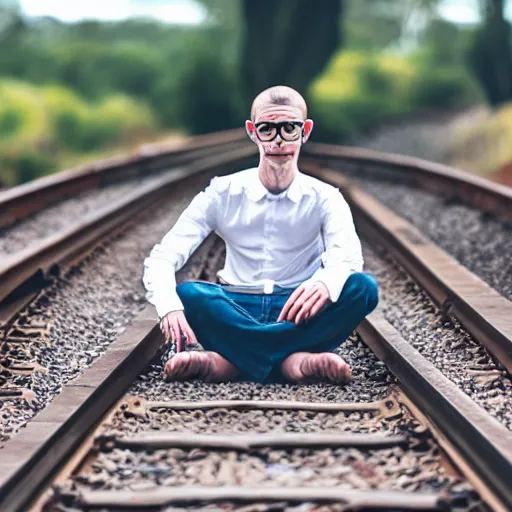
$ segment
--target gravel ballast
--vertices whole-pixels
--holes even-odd
[[[101,208],[120,200],[127,194],[134,191],[141,186],[149,183],[157,179],[154,174],[143,178],[138,178],[117,184],[112,184],[99,189],[88,190],[49,206],[25,219],[18,222],[13,225],[0,230],[0,257],[4,257],[26,249],[40,241],[68,228],[90,214]]]
[[[29,388],[35,392],[35,398],[30,404],[19,400],[0,401],[0,443],[4,442],[50,401],[60,390],[63,385],[75,378],[98,357],[105,352],[108,347],[147,304],[142,279],[142,264],[153,246],[172,226],[194,195],[208,183],[210,176],[202,176],[175,188],[166,200],[145,212],[134,226],[106,246],[97,249],[67,275],[56,281],[38,303],[29,307],[29,318],[45,326],[40,336],[22,344],[9,343],[9,336],[2,347],[3,356],[22,365],[35,361],[46,369],[46,373],[37,371],[28,375],[7,375],[7,385]]]
[[[375,197],[389,208],[402,216],[420,230],[422,234],[434,242],[459,262],[506,298],[512,301],[512,223],[504,221],[466,205],[447,200],[411,186],[372,179],[363,179],[360,174],[356,180],[362,189]]]
[[[455,319],[446,317],[435,305],[424,291],[385,253],[378,253],[365,244],[364,253],[366,268],[375,275],[380,287],[380,308],[387,321],[395,327],[406,340],[472,399],[512,431],[512,382],[505,370],[494,362],[485,348],[480,345]]]

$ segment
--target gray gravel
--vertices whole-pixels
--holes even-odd
[[[147,490],[161,486],[204,485],[251,485],[276,487],[297,486],[309,487],[322,486],[334,486],[340,489],[365,489],[419,491],[432,491],[440,488],[444,489],[459,482],[455,477],[446,474],[441,459],[432,445],[426,443],[418,450],[396,447],[384,449],[364,450],[349,448],[312,450],[308,449],[279,450],[266,448],[249,453],[238,453],[234,451],[208,451],[196,448],[191,450],[167,449],[148,451],[132,451],[115,449],[110,452],[101,452],[92,464],[92,473],[83,473],[73,478],[78,488]]]
[[[454,319],[445,317],[426,294],[388,255],[377,253],[365,245],[364,252],[366,266],[376,277],[380,286],[380,307],[385,317],[401,334],[412,345],[463,391],[508,428],[512,430],[512,381],[503,368],[494,363],[488,352]]]
[[[483,106],[459,112],[433,114],[429,116],[418,116],[413,119],[407,119],[394,123],[388,123],[369,134],[353,140],[350,144],[378,151],[401,154],[443,163],[449,163],[450,151],[459,127],[469,125],[488,116],[489,110],[487,106]]]
[[[117,414],[106,430],[110,433],[129,435],[143,433],[150,434],[157,431],[176,432],[212,433],[239,433],[256,432],[260,433],[277,432],[361,432],[372,433],[390,431],[390,424],[381,420],[376,414],[371,412],[333,413],[328,413],[308,411],[266,410],[252,410],[240,411],[223,408],[208,410],[186,410],[178,411],[166,409],[150,410],[147,417],[131,416],[126,417],[122,412]]]
[[[136,395],[151,400],[203,400],[212,399],[289,400],[326,402],[333,401],[355,401],[368,402],[381,399],[389,394],[390,386],[395,380],[382,362],[378,361],[374,354],[365,346],[357,336],[353,335],[339,347],[338,352],[351,367],[353,377],[350,382],[342,386],[338,385],[317,384],[307,386],[287,384],[261,384],[249,382],[233,382],[214,384],[197,381],[183,382],[163,382],[162,377],[163,367],[162,363],[151,365],[138,379],[127,394]]]
[[[47,373],[36,372],[29,375],[5,375],[7,385],[26,387],[34,391],[37,397],[30,405],[19,400],[0,402],[0,443],[5,441],[50,401],[60,390],[63,385],[76,377],[98,357],[102,354],[139,312],[147,305],[142,280],[142,262],[153,246],[173,224],[194,195],[206,185],[210,177],[205,176],[194,181],[188,188],[184,185],[177,187],[164,205],[160,204],[148,210],[136,225],[105,247],[97,249],[81,264],[61,279],[56,282],[34,308],[34,316],[29,309],[30,318],[46,326],[48,333],[22,345],[9,343],[9,335],[1,351],[8,357],[24,363],[35,361],[47,369]]]
[[[508,223],[486,214],[466,205],[449,202],[428,192],[417,189],[410,186],[371,179],[365,179],[359,174],[356,180],[362,189],[370,193],[389,208],[402,216],[419,229],[422,233],[506,298],[512,301],[512,223]]]
[[[0,257],[13,254],[27,248],[43,239],[51,236],[81,220],[82,218],[111,203],[121,199],[124,195],[135,190],[142,184],[146,184],[158,178],[153,175],[142,178],[138,178],[118,184],[112,184],[100,189],[88,190],[50,206],[35,214],[11,226],[0,230]]]

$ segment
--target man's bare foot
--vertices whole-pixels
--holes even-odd
[[[339,356],[333,353],[315,353],[297,352],[289,356],[283,362],[281,366],[281,370],[284,377],[290,381],[300,383],[311,383],[321,381],[325,381],[333,383],[341,383],[347,381],[351,378],[351,370],[347,363]]]
[[[178,381],[189,380],[197,378],[209,382],[218,382],[230,380],[237,376],[239,372],[236,367],[216,352],[208,351],[201,352],[197,351],[192,351],[188,352],[180,352],[169,359],[165,365],[164,374],[164,379],[168,381]]]

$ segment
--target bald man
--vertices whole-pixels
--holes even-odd
[[[341,383],[351,378],[349,365],[333,352],[377,305],[378,291],[375,279],[364,272],[361,247],[347,202],[336,188],[301,173],[298,168],[298,159],[302,144],[307,141],[313,128],[313,121],[307,118],[307,106],[301,95],[290,87],[278,86],[264,91],[255,98],[246,128],[249,137],[258,146],[260,158],[258,167],[213,179],[208,187],[195,197],[173,227],[153,249],[144,264],[144,280],[148,300],[156,306],[165,338],[176,343],[176,354],[165,364],[164,377],[168,380],[185,380],[197,378],[212,382],[240,379],[261,382],[285,381],[299,383],[323,381]],[[176,286],[175,274],[204,239],[214,230],[226,243],[226,259],[224,268],[218,272],[218,283],[188,282]],[[202,351],[185,349],[197,343],[203,347]]]

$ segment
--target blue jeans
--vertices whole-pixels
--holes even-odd
[[[299,326],[290,321],[275,322],[293,289],[284,289],[269,295],[234,293],[224,290],[222,285],[203,282],[186,282],[178,285],[177,292],[184,306],[186,318],[204,349],[217,352],[239,369],[243,379],[261,382],[275,381],[280,373],[279,368],[284,359],[294,352],[302,351],[319,353],[333,351],[341,342],[345,341],[359,324],[378,304],[378,288],[375,279],[366,273],[355,273],[348,278],[338,300],[330,304],[314,317]]]

